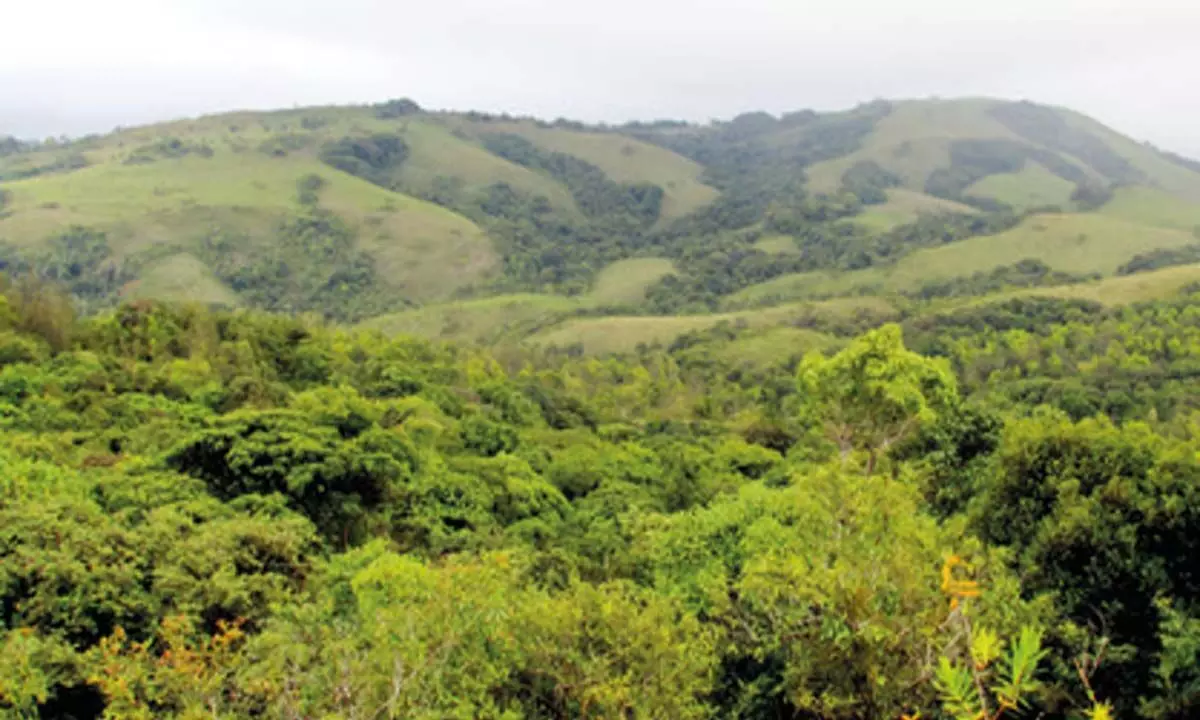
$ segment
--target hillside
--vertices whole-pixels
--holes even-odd
[[[0,718],[153,719],[832,720],[1061,718],[1183,720],[1200,711],[1200,271],[1200,164],[1144,147],[1063,109],[975,100],[869,104],[840,113],[751,114],[704,126],[668,122],[610,127],[422,110],[413,103],[224,115],[44,144],[0,142]]]
[[[1194,163],[1148,147],[1067,109],[987,99],[878,101],[843,112],[750,113],[705,125],[670,122],[599,126],[472,113],[430,112],[405,99],[358,107],[321,107],[262,113],[240,112],[129,129],[67,142],[0,144],[0,263],[64,283],[88,309],[97,310],[134,296],[320,314],[336,321],[485,342],[622,336],[622,342],[585,341],[586,349],[628,349],[643,340],[669,342],[681,329],[713,326],[724,312],[791,302],[877,294],[893,297],[980,296],[1035,286],[1057,286],[1200,260],[1200,175]]]

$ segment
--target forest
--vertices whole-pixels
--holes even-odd
[[[0,314],[0,709],[16,718],[1002,718],[1191,718],[1200,696],[1200,584],[1191,570],[1200,540],[1200,418],[1193,391],[1200,353],[1194,295],[1107,311],[1082,301],[1024,299],[942,313],[922,312],[873,329],[842,327],[838,347],[783,357],[749,370],[717,352],[721,343],[753,329],[723,327],[662,348],[596,359],[536,349],[487,349],[349,330],[310,314],[288,315],[141,301],[83,316],[56,284],[26,276],[5,281]]]
[[[843,111],[752,112],[705,124],[665,121],[616,126],[431,109],[400,99],[372,105],[232,113],[43,143],[0,137],[0,718],[88,719],[899,720],[1184,720],[1200,709],[1200,350],[1200,164],[1128,139],[1066,109],[989,99],[874,101]]]

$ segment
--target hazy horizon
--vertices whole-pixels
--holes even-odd
[[[1127,135],[1178,152],[1200,156],[1200,100],[1183,89],[1185,68],[1200,66],[1200,46],[1189,40],[1200,26],[1200,8],[1122,0],[1016,0],[1001,7],[918,0],[900,7],[880,0],[847,0],[835,5],[794,0],[746,0],[734,10],[715,0],[615,0],[602,8],[549,0],[449,0],[436,4],[374,0],[180,0],[167,4],[150,0],[115,0],[100,6],[76,0],[49,0],[5,9],[15,33],[0,48],[0,133],[27,138],[84,134],[221,112],[377,102],[408,96],[430,109],[473,110],[597,122],[668,119],[704,122],[752,111],[837,110],[879,98],[993,97],[1063,106],[1085,113]]]

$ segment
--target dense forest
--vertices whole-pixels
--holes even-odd
[[[1200,164],[1132,141],[1063,108],[994,100],[873,101],[842,112],[747,113],[725,121],[605,125],[431,110],[401,99],[373,105],[219,115],[71,140],[0,141],[0,717],[145,719],[344,718],[937,720],[1192,718],[1200,702],[1200,430]]]
[[[1200,426],[1191,394],[1198,352],[1194,297],[1107,311],[1078,301],[1028,300],[945,313],[926,312],[859,334],[847,326],[837,348],[779,359],[750,371],[722,358],[720,344],[753,329],[722,328],[658,350],[601,359],[526,350],[481,349],[344,330],[316,318],[138,302],[84,318],[56,288],[29,277],[8,283],[0,300],[0,705],[10,717],[215,718],[809,718],[1192,717],[1200,690],[1200,587],[1190,569],[1200,540]]]

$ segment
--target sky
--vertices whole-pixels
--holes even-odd
[[[608,0],[3,0],[0,4],[0,134],[34,137],[80,134],[212,112],[412,98],[427,108],[493,111],[609,122],[666,118],[706,121],[752,110],[840,109],[876,98],[987,96],[1031,100],[1072,107],[1139,139],[1200,157],[1200,94],[1194,86],[1200,64],[1200,2],[1185,0]]]

